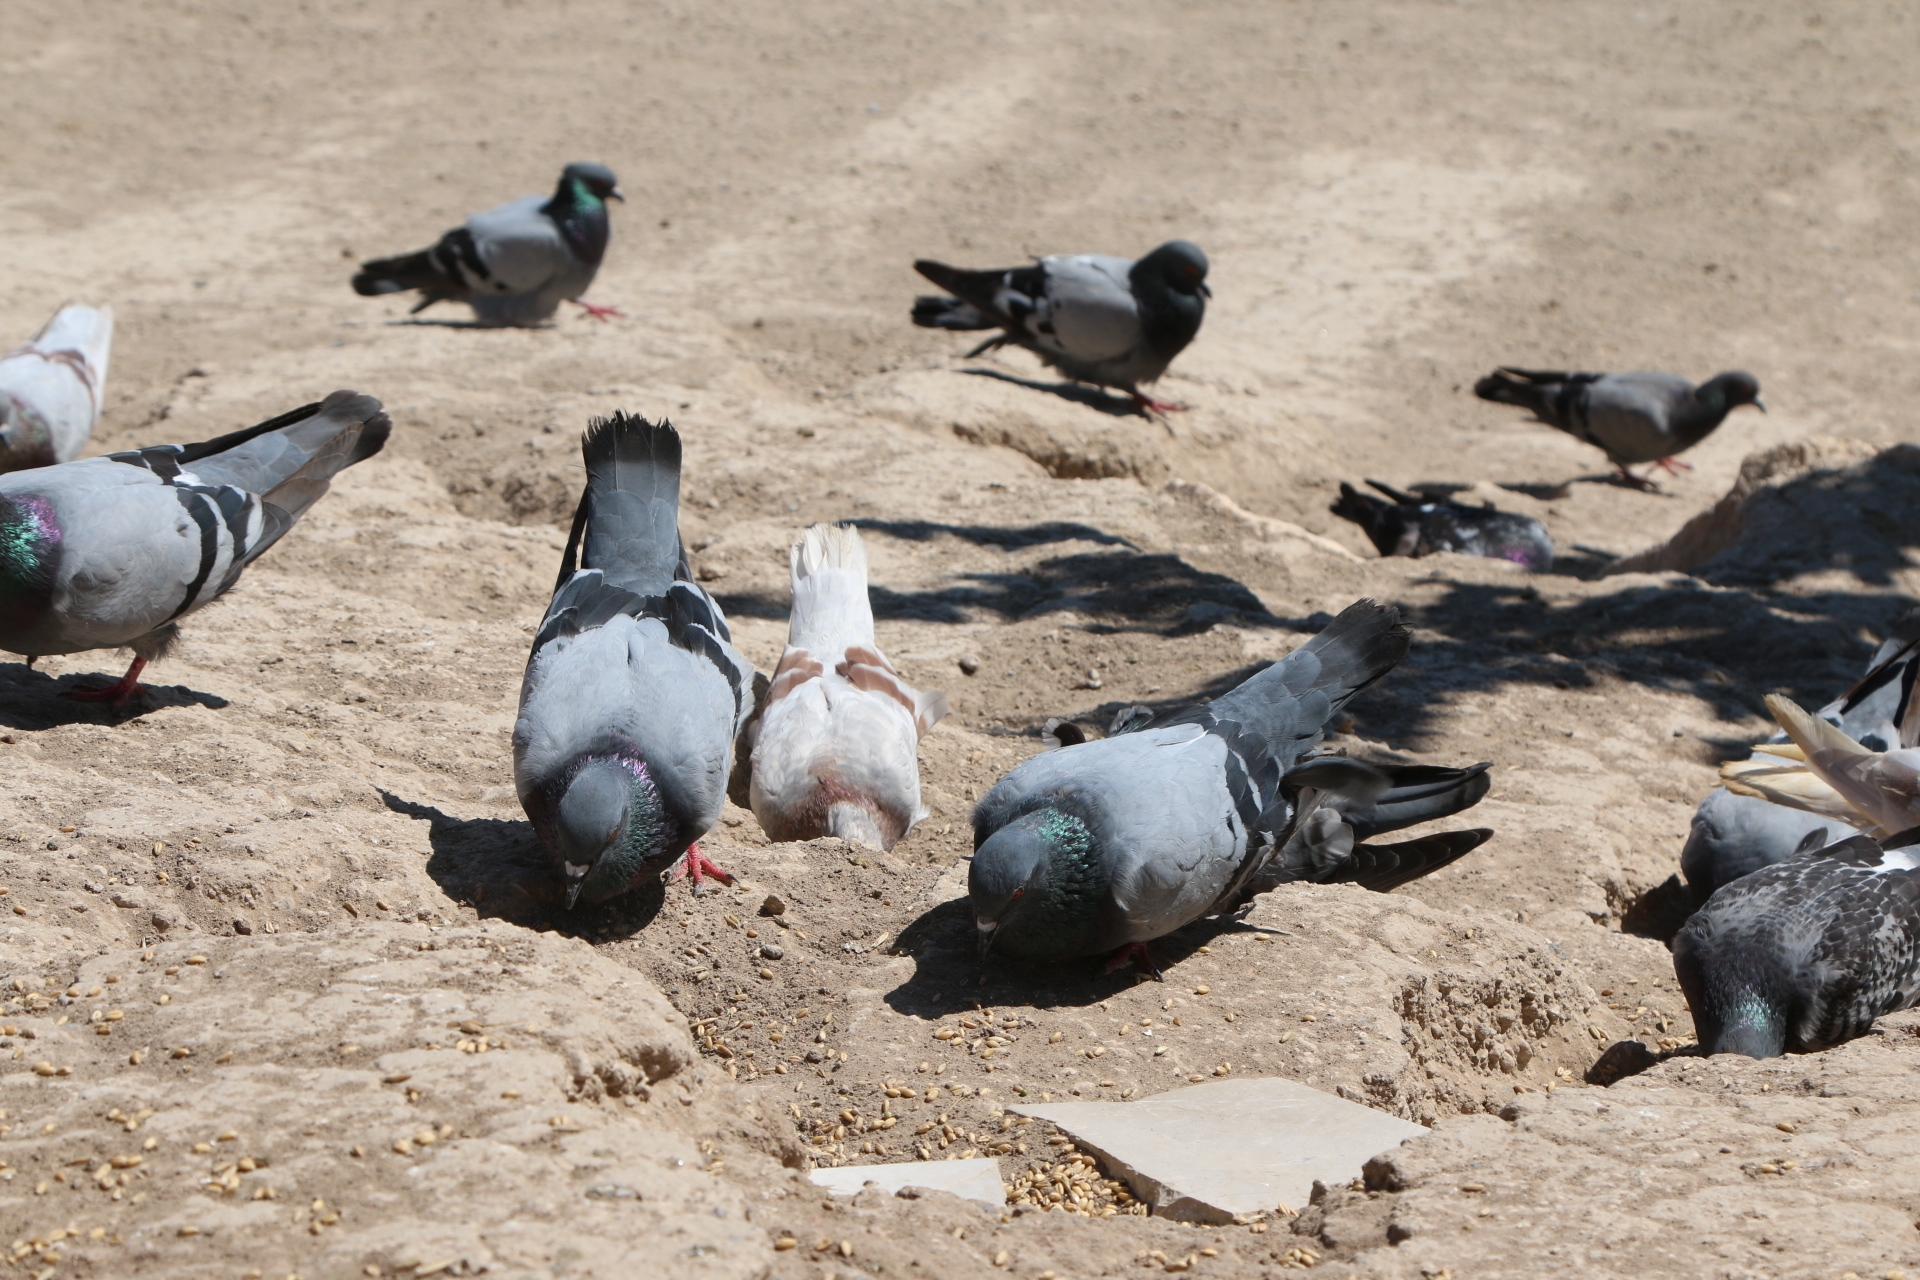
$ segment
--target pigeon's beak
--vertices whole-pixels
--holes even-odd
[[[609,191],[610,198],[618,200],[624,203],[626,199],[623,192],[616,186]]]
[[[1206,283],[1202,282],[1198,286],[1198,292],[1205,297],[1211,299],[1212,295],[1210,288]]]
[[[567,905],[570,910],[574,907],[581,892],[586,878],[591,869],[590,865],[579,865],[568,862],[563,864],[567,881]]]
[[[978,954],[983,960],[988,954],[1000,923],[996,920],[976,917],[975,924],[978,937]]]
[[[1763,413],[1767,413],[1767,409],[1762,399],[1757,394],[1751,402],[1753,406]]]

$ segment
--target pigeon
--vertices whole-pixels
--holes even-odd
[[[0,472],[64,463],[76,457],[87,442],[100,417],[113,333],[112,309],[71,305],[62,307],[34,338],[0,358]]]
[[[1765,413],[1756,378],[1742,371],[1724,372],[1697,387],[1678,376],[1651,371],[1616,374],[1538,371],[1502,367],[1475,383],[1475,394],[1482,399],[1529,409],[1539,420],[1603,450],[1625,482],[1637,488],[1653,489],[1652,482],[1629,471],[1629,464],[1654,462],[1671,474],[1688,466],[1673,457],[1697,444],[1714,431],[1732,409],[1749,404]]]
[[[949,710],[944,693],[916,691],[901,678],[877,646],[868,595],[866,552],[856,528],[821,524],[810,527],[790,555],[793,600],[788,642],[748,737],[752,745],[750,804],[763,829],[774,842],[808,840],[830,835],[888,850],[928,812],[920,801],[917,743]]]
[[[1705,1054],[1736,1053],[1758,1058],[1825,1049],[1866,1033],[1876,1018],[1920,1001],[1920,848],[1912,847],[1920,832],[1910,831],[1881,842],[1862,834],[1757,871],[1718,889],[1681,929],[1673,944],[1674,969],[1693,1015],[1700,1048]]]
[[[1002,330],[967,353],[969,359],[1007,344],[1022,346],[1072,380],[1125,391],[1142,411],[1164,414],[1187,406],[1151,399],[1138,386],[1158,379],[1198,333],[1211,292],[1205,282],[1210,267],[1204,252],[1188,241],[1166,242],[1138,261],[1099,255],[1056,255],[1038,259],[1033,266],[970,272],[925,259],[914,262],[916,271],[954,296],[920,296],[911,315],[917,326],[967,331]]]
[[[1361,492],[1343,481],[1340,498],[1329,511],[1361,526],[1382,556],[1420,557],[1440,551],[1507,560],[1540,572],[1552,568],[1555,548],[1543,525],[1533,517],[1398,491],[1378,481],[1368,479],[1366,483],[1386,496],[1389,501]]]
[[[550,605],[531,648],[513,738],[516,789],[524,809],[563,882],[569,908],[614,898],[642,878],[683,862],[697,892],[704,874],[728,884],[732,877],[706,859],[695,843],[719,818],[736,741],[754,708],[754,669],[733,647],[722,610],[692,578],[677,526],[682,441],[671,424],[618,413],[591,423],[582,442],[587,477]]]
[[[358,295],[375,296],[417,290],[424,295],[408,314],[415,314],[442,300],[467,301],[481,325],[529,327],[549,320],[562,302],[571,300],[599,321],[622,313],[583,301],[605,254],[610,235],[607,199],[625,200],[610,169],[597,163],[577,163],[567,166],[551,199],[530,195],[468,218],[464,226],[446,232],[433,248],[396,257],[365,262],[351,282]]]
[[[121,681],[104,688],[76,690],[74,697],[124,704],[137,690],[142,668],[164,655],[176,637],[180,618],[216,600],[325,493],[334,474],[378,453],[390,434],[390,420],[372,396],[342,390],[259,425],[198,444],[156,446],[0,475],[0,648],[29,657],[122,647],[132,648],[135,658]]]
[[[1131,959],[1153,972],[1146,944],[1202,916],[1239,910],[1259,893],[1291,881],[1350,882],[1384,892],[1453,862],[1492,835],[1486,830],[1449,832],[1386,846],[1362,843],[1373,836],[1461,811],[1484,797],[1490,785],[1485,762],[1465,769],[1377,766],[1332,755],[1304,758],[1343,706],[1402,659],[1411,640],[1397,609],[1362,599],[1306,644],[1218,699],[1156,720],[1145,707],[1121,711],[1109,737],[1042,753],[1022,764],[991,789],[975,810],[969,892],[980,948],[1040,962],[1109,953],[1111,970]]]
[[[1680,860],[1681,873],[1696,907],[1703,905],[1716,889],[1760,868],[1791,858],[1816,829],[1825,833],[1814,848],[1848,838],[1874,824],[1806,768],[1804,754],[1781,731],[1772,742],[1760,745],[1751,759],[1722,766],[1728,783],[1710,793],[1697,809]],[[1920,661],[1920,609],[1908,611],[1876,653],[1861,681],[1814,714],[1845,732],[1869,752],[1914,746],[1920,727],[1911,723],[1915,709],[1912,696]]]

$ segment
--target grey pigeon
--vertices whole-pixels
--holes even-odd
[[[569,906],[606,900],[685,858],[697,890],[704,873],[729,882],[732,877],[705,859],[695,843],[720,817],[736,740],[754,708],[754,671],[734,648],[720,607],[692,578],[676,526],[682,443],[673,426],[619,413],[592,422],[582,440],[587,476],[553,597],[528,659],[513,739],[516,787],[524,808],[564,884]]]
[[[1377,767],[1333,755],[1304,759],[1340,708],[1404,657],[1410,640],[1397,609],[1362,599],[1299,649],[1215,700],[1156,721],[1144,707],[1122,712],[1112,736],[1043,753],[1023,763],[993,787],[976,808],[969,892],[981,947],[1036,961],[1113,953],[1111,968],[1131,957],[1152,969],[1145,944],[1205,915],[1237,910],[1258,893],[1290,881],[1351,882],[1384,892],[1450,863],[1490,837],[1488,830],[1443,833],[1393,845],[1358,843],[1379,834],[1462,811],[1483,797],[1490,786],[1485,763],[1465,769]]]
[[[911,312],[915,325],[954,330],[1002,330],[968,352],[968,359],[1006,344],[1020,345],[1072,380],[1125,391],[1143,411],[1157,414],[1186,407],[1149,398],[1138,387],[1157,380],[1199,331],[1210,291],[1205,282],[1210,266],[1204,252],[1187,240],[1165,243],[1137,261],[1100,255],[1048,256],[1027,267],[970,272],[925,259],[914,262],[916,271],[954,296],[921,296]]]
[[[1376,480],[1365,482],[1386,496],[1386,500],[1366,494],[1343,482],[1340,498],[1329,511],[1361,526],[1382,556],[1420,557],[1440,551],[1507,560],[1540,572],[1552,568],[1555,547],[1541,522],[1529,516],[1398,491]]]
[[[1675,971],[1691,1009],[1701,1050],[1707,1054],[1738,1053],[1757,1058],[1825,1049],[1866,1033],[1876,1018],[1920,1001],[1920,854],[1911,831],[1880,844],[1864,834],[1763,869],[1719,889],[1683,926],[1672,947]]]
[[[1698,806],[1680,859],[1680,870],[1697,908],[1720,887],[1763,867],[1792,858],[1816,830],[1825,833],[1812,847],[1818,848],[1853,836],[1859,824],[1773,802],[1752,793],[1739,793],[1718,787]],[[1907,612],[1873,656],[1862,679],[1815,714],[1838,727],[1869,751],[1885,751],[1912,744],[1913,730],[1900,727],[1917,710],[1912,697],[1920,666],[1920,608]],[[1783,731],[1769,740],[1775,743],[1788,741]]]
[[[752,743],[750,804],[764,831],[775,841],[809,840],[830,835],[887,850],[928,813],[921,801],[917,743],[949,710],[944,694],[913,689],[878,648],[869,598],[866,551],[855,527],[820,524],[809,527],[790,555],[793,600],[788,642],[747,738]]]
[[[30,657],[128,646],[136,656],[122,680],[106,688],[75,691],[78,698],[124,703],[137,689],[142,668],[168,651],[182,617],[218,598],[325,493],[334,474],[379,452],[392,427],[378,399],[349,391],[340,392],[248,429],[197,444],[157,446],[0,475],[0,648]]]
[[[1697,386],[1678,376],[1653,371],[1616,374],[1540,371],[1503,367],[1476,382],[1474,393],[1482,399],[1527,408],[1541,421],[1603,450],[1625,481],[1637,488],[1652,488],[1652,482],[1629,471],[1629,464],[1656,463],[1673,475],[1676,467],[1686,467],[1674,457],[1699,443],[1719,427],[1731,409],[1749,404],[1765,412],[1756,378],[1742,371],[1724,372]]]
[[[61,308],[33,339],[0,357],[0,472],[65,462],[79,456],[100,418],[113,334],[112,309],[70,305]]]
[[[467,301],[481,325],[529,327],[548,320],[563,301],[572,301],[601,321],[620,312],[582,301],[602,261],[611,235],[607,199],[625,200],[610,169],[597,163],[568,164],[552,197],[531,195],[469,217],[463,226],[446,232],[431,249],[363,263],[351,284],[364,297],[418,290],[423,294],[410,315],[443,300]]]

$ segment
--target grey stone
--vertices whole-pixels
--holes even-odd
[[[814,1169],[810,1175],[812,1181],[838,1195],[856,1195],[870,1182],[889,1193],[905,1195],[910,1189],[941,1191],[998,1206],[1005,1204],[1005,1192],[997,1159],[977,1158],[964,1160],[920,1161]]]
[[[1280,1077],[1213,1080],[1131,1103],[1081,1102],[1009,1106],[1010,1111],[1051,1121],[1131,1185],[1132,1192],[1159,1216],[1194,1222],[1226,1223],[1241,1215],[1305,1206],[1315,1179],[1337,1186],[1353,1180],[1369,1159],[1427,1131],[1424,1127]]]

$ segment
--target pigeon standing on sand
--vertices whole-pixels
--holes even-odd
[[[1738,1053],[1757,1058],[1825,1049],[1865,1033],[1878,1016],[1914,1005],[1920,998],[1920,850],[1911,831],[1881,843],[1863,834],[1758,871],[1718,890],[1682,927],[1673,946],[1675,971],[1692,1013],[1701,1050],[1706,1054]]]
[[[720,607],[691,577],[677,527],[682,441],[672,426],[618,413],[592,423],[582,439],[587,477],[553,597],[529,656],[512,743],[519,799],[563,880],[569,906],[595,903],[622,893],[642,877],[685,860],[697,890],[704,873],[728,883],[732,877],[707,860],[694,842],[719,819],[735,741],[753,709],[754,671],[734,649]]]
[[[613,173],[603,164],[577,163],[567,165],[551,198],[532,195],[469,217],[463,226],[446,232],[432,248],[396,257],[365,262],[351,281],[357,294],[375,296],[417,290],[424,296],[409,312],[413,315],[442,300],[467,301],[481,325],[528,327],[547,321],[563,301],[572,301],[597,320],[620,315],[616,309],[587,303],[581,298],[594,279],[610,240],[607,199],[624,200]]]
[[[1756,749],[1753,759],[1722,767],[1732,775],[1728,784],[1712,791],[1696,810],[1680,860],[1681,873],[1697,908],[1720,887],[1750,873],[1794,856],[1817,830],[1823,834],[1808,847],[1816,848],[1846,839],[1872,823],[1847,804],[1835,814],[1794,807],[1782,792],[1787,776],[1804,773],[1803,753],[1797,753],[1799,769],[1788,763],[1792,757],[1774,755],[1788,739],[1784,731]],[[1920,734],[1913,694],[1920,667],[1920,609],[1908,611],[1874,655],[1862,680],[1814,714],[1840,729],[1870,752],[1912,745]]]
[[[1751,374],[1735,371],[1722,373],[1697,386],[1675,375],[1652,372],[1614,374],[1524,370],[1504,366],[1476,383],[1474,390],[1478,398],[1527,408],[1541,421],[1603,450],[1628,485],[1652,489],[1652,482],[1629,471],[1629,464],[1655,463],[1671,474],[1685,465],[1674,457],[1699,443],[1719,427],[1731,409],[1750,404],[1765,413],[1757,381]]]
[[[1048,256],[1027,267],[969,272],[925,259],[914,262],[916,271],[954,296],[922,296],[916,300],[911,317],[917,326],[958,330],[1002,330],[967,353],[969,359],[1008,343],[1024,347],[1071,380],[1122,390],[1145,412],[1162,413],[1187,407],[1153,399],[1141,392],[1138,384],[1155,382],[1199,331],[1210,292],[1205,280],[1210,266],[1204,252],[1188,241],[1166,242],[1137,261],[1099,255]]]
[[[855,527],[820,524],[810,527],[790,555],[793,599],[788,642],[749,736],[752,746],[751,806],[764,831],[775,841],[809,840],[829,835],[889,850],[926,812],[920,801],[917,743],[949,710],[944,693],[917,691],[905,683],[877,647],[869,599],[865,548]]]
[[[0,358],[0,472],[67,462],[79,454],[100,419],[112,340],[113,318],[112,308],[71,305],[61,308],[34,338]]]
[[[1537,571],[1552,569],[1554,546],[1543,525],[1533,517],[1402,492],[1370,479],[1366,483],[1388,497],[1389,501],[1366,494],[1343,482],[1340,498],[1329,511],[1361,526],[1382,556],[1420,557],[1440,551],[1507,560]]]
[[[1339,709],[1403,658],[1410,641],[1397,609],[1362,599],[1306,644],[1210,704],[1191,707],[1157,723],[1142,707],[1123,713],[1113,736],[1040,754],[1015,769],[983,798],[974,814],[975,846],[968,888],[981,948],[1038,961],[1110,953],[1112,969],[1130,958],[1152,969],[1145,944],[1205,915],[1235,910],[1263,891],[1291,881],[1350,882],[1384,892],[1447,865],[1490,837],[1487,830],[1442,833],[1388,846],[1357,843],[1379,834],[1459,812],[1482,799],[1490,786],[1486,763],[1463,769],[1375,766],[1334,756],[1303,760]]]
[[[374,397],[341,391],[246,430],[198,444],[155,446],[0,476],[0,648],[32,657],[128,646],[136,655],[124,678],[109,687],[75,691],[77,698],[124,703],[137,689],[141,669],[164,654],[175,639],[180,618],[218,598],[325,493],[334,474],[379,452],[390,432],[390,421]]]

